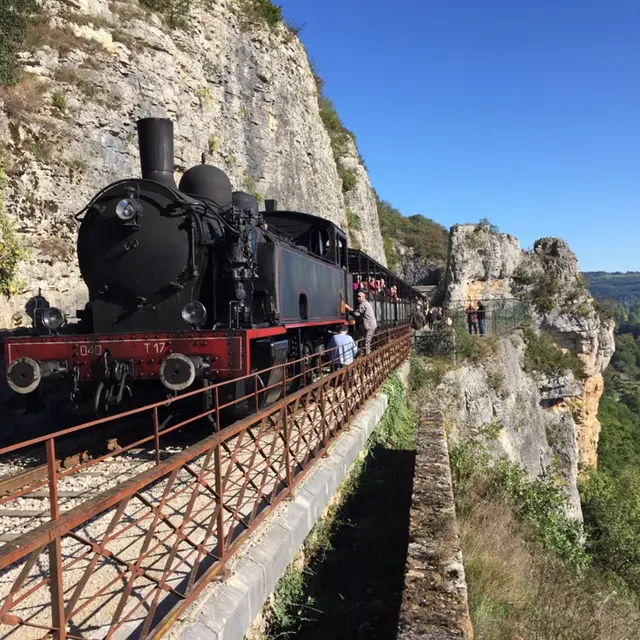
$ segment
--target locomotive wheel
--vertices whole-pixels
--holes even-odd
[[[287,394],[295,393],[301,386],[305,386],[313,381],[312,374],[307,371],[315,366],[314,361],[317,359],[313,357],[314,352],[312,343],[308,340],[303,343],[300,355],[294,354],[292,358],[294,361],[304,359],[287,367],[287,379],[296,378],[287,384]]]

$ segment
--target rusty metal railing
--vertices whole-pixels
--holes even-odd
[[[380,337],[380,348],[349,365],[328,374],[262,410],[163,460],[158,457],[147,469],[63,512],[58,487],[71,471],[56,468],[56,440],[66,434],[92,426],[86,425],[39,438],[46,451],[50,520],[0,547],[0,637],[31,638],[52,636],[56,638],[117,637],[159,638],[211,580],[224,578],[226,565],[245,539],[290,492],[398,365],[409,355],[410,337],[407,327]],[[144,440],[159,453],[157,422],[158,404],[135,411],[153,413],[155,432]],[[219,401],[222,384],[209,387],[215,398],[213,411],[217,418],[225,406]],[[189,424],[190,418],[172,429]]]

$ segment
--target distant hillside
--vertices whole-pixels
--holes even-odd
[[[583,274],[591,292],[596,298],[613,300],[617,302],[632,302],[640,299],[640,272],[625,272],[627,273],[616,272],[612,273],[599,271],[597,272],[584,272]]]
[[[447,228],[422,215],[414,215],[406,217],[389,203],[378,199],[378,216],[383,240],[386,259],[390,268],[409,280],[417,282],[423,277],[416,273],[410,276],[407,272],[408,266],[403,262],[410,262],[419,271],[426,273],[433,267],[445,267],[448,249],[449,235]],[[399,249],[407,251],[399,256]]]

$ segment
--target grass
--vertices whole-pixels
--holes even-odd
[[[282,576],[265,611],[268,638],[296,637],[301,638],[358,637],[358,630],[371,624],[389,633],[395,629],[398,598],[401,593],[406,550],[416,428],[416,417],[410,407],[405,389],[397,376],[393,374],[383,388],[389,399],[387,410],[329,506],[325,515],[316,524],[305,541],[302,551]],[[348,575],[343,569],[348,564]],[[384,547],[385,554],[378,553]]]
[[[449,448],[459,528],[467,582],[471,615],[477,640],[511,640],[518,637],[536,640],[616,640],[636,637],[640,614],[637,603],[620,584],[611,582],[607,575],[593,568],[584,546],[582,528],[564,515],[566,500],[559,484],[551,477],[531,480],[522,469],[503,460],[491,466],[482,439],[478,437]]]

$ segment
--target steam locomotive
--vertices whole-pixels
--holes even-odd
[[[145,118],[137,122],[142,177],[116,181],[99,191],[76,217],[80,222],[77,241],[79,267],[89,292],[89,303],[77,314],[78,322],[68,325],[64,314],[38,296],[32,306],[33,335],[9,338],[3,341],[7,381],[12,390],[23,397],[45,393],[47,385],[67,385],[72,403],[98,413],[114,408],[134,396],[148,392],[174,395],[219,381],[236,379],[272,367],[269,371],[224,386],[227,402],[245,396],[254,385],[271,390],[260,394],[260,405],[274,402],[282,392],[283,363],[313,356],[324,348],[328,330],[346,322],[345,303],[352,304],[354,276],[376,275],[396,284],[403,302],[377,302],[376,312],[382,325],[406,322],[411,312],[410,300],[419,294],[363,253],[349,248],[345,232],[329,221],[307,213],[279,210],[275,201],[268,199],[262,212],[254,195],[232,189],[228,176],[217,168],[203,163],[187,169],[177,186],[174,179],[173,122],[167,119]],[[251,409],[240,403],[234,408],[239,415]],[[205,393],[205,411],[213,400]]]

